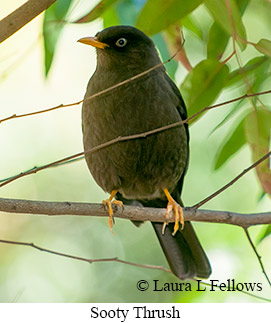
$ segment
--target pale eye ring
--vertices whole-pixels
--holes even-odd
[[[127,43],[127,39],[123,38],[121,38],[116,41],[116,45],[119,47],[124,47]]]

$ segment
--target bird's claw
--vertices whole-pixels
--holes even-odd
[[[112,204],[118,205],[119,207],[123,207],[123,202],[118,200],[112,200],[111,195],[110,198],[102,201],[102,204],[106,206],[108,210],[109,216],[108,221],[109,227],[112,233],[113,233],[113,229],[114,221]]]
[[[170,194],[167,189],[164,189],[165,193],[167,197],[168,201],[166,212],[166,220],[163,225],[162,232],[163,235],[165,230],[167,224],[168,224],[169,215],[172,210],[174,211],[175,222],[174,229],[172,235],[174,236],[179,229],[179,221],[181,225],[181,230],[183,230],[184,226],[184,219],[182,207],[174,200]]]

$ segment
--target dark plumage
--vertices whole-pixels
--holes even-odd
[[[167,201],[164,191],[165,187],[177,202],[181,203],[180,197],[185,173],[188,165],[189,147],[189,137],[188,126],[185,124],[178,127],[143,138],[117,143],[91,154],[86,154],[86,162],[95,180],[102,189],[107,192],[118,191],[117,198],[127,204],[131,204],[135,199],[144,206],[161,207],[167,207]],[[165,68],[162,66],[139,78],[93,99],[85,101],[83,105],[82,116],[84,149],[87,150],[117,137],[141,133],[185,119],[187,115],[185,105],[178,89],[165,72]],[[127,26],[114,26],[97,33],[96,38],[86,38],[79,40],[97,47],[97,68],[90,80],[87,88],[86,97],[90,96],[120,82],[140,73],[161,62],[152,40],[136,28]],[[190,223],[186,222],[184,230],[178,231],[174,237],[171,234],[173,230],[173,224],[168,225],[164,235],[162,235],[162,224],[158,223],[153,224],[172,271],[181,279],[192,278],[196,276],[209,277],[211,270],[208,260],[198,241]]]

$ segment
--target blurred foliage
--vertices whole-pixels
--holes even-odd
[[[242,49],[245,49],[246,45],[246,31],[241,18],[241,12],[238,6],[238,1],[232,0],[228,1],[230,7],[229,9],[227,5],[227,1],[205,0],[204,4],[208,9],[214,18],[217,22],[225,31],[228,35],[236,37],[237,40],[242,39],[239,43]]]
[[[136,23],[136,27],[142,30],[146,33],[150,35],[160,32],[165,29],[169,26],[177,22],[189,14],[203,2],[202,0],[194,0],[186,1],[172,0],[168,1],[158,0],[156,1],[150,0],[146,2],[139,15]]]
[[[163,60],[168,59],[176,50],[169,35],[174,28],[176,38],[181,36],[179,30],[183,32],[185,40],[184,53],[192,69],[182,66],[183,60],[173,60],[165,66],[169,74],[179,87],[184,97],[190,116],[207,106],[237,97],[270,89],[271,24],[270,20],[271,2],[263,0],[229,0],[230,12],[225,1],[171,0],[110,0],[96,1],[91,8],[77,15],[78,5],[85,0],[59,0],[44,13],[43,28],[45,71],[48,82],[56,67],[57,53],[68,56],[67,50],[57,46],[66,30],[99,21],[105,27],[120,24],[137,26],[153,38]],[[208,293],[170,293],[140,292],[135,289],[136,281],[159,279],[165,282],[179,282],[175,278],[165,273],[113,263],[87,264],[40,253],[34,250],[0,244],[0,301],[113,302],[162,302],[239,301],[255,301],[239,293],[212,292]],[[247,98],[200,115],[194,120],[191,129],[191,159],[183,194],[186,205],[191,205],[220,187],[270,149],[270,95]],[[114,238],[108,229],[106,221],[84,217],[24,217],[15,214],[11,217],[3,214],[0,227],[10,240],[32,241],[46,248],[90,258],[117,257],[135,262],[168,266],[148,223],[144,225],[139,230],[126,221],[117,220]],[[24,119],[24,123],[15,122],[12,134],[1,135],[1,139],[9,138],[10,151],[7,172],[0,177],[7,177],[14,172],[27,169],[34,164],[41,165],[69,154],[74,135],[75,123],[80,126],[80,117],[68,110],[46,114],[46,125],[40,125],[40,119]],[[240,228],[232,226],[200,223],[196,225],[199,235],[213,266],[214,279],[235,278],[240,281],[260,281],[265,285],[259,266]],[[85,164],[79,162],[51,169],[18,182],[15,192],[8,185],[4,194],[12,197],[50,200],[100,202],[105,196],[91,178]],[[206,207],[239,212],[256,212],[270,196],[271,174],[267,160],[252,173],[209,203]],[[258,247],[264,260],[270,264],[270,226],[251,228],[252,236],[260,241]],[[64,93],[75,91],[76,85],[73,80],[73,75],[63,69],[57,93],[67,86],[66,81],[71,79],[72,87]],[[21,103],[25,94],[20,92],[30,77],[24,77],[16,91],[21,93]],[[25,137],[31,127],[30,137]],[[1,127],[2,132],[9,127]],[[32,97],[30,93],[27,103]],[[31,148],[25,146],[29,142]]]
[[[242,17],[249,6],[249,0],[237,0],[222,1],[208,0],[204,1],[198,0],[185,1],[175,0],[166,1],[158,0],[102,0],[92,9],[79,19],[75,23],[87,23],[99,18],[104,19],[104,27],[116,24],[125,24],[134,25],[149,35],[157,34],[153,38],[164,60],[170,56],[166,37],[163,37],[163,32],[166,32],[168,27],[174,25],[192,30],[195,34],[201,38],[202,44],[206,49],[200,60],[189,72],[180,86],[181,92],[188,107],[188,113],[190,117],[205,108],[204,107],[212,105],[223,91],[229,86],[239,86],[241,94],[254,93],[262,89],[266,80],[270,79],[271,41],[266,39],[261,39],[256,42],[247,41],[246,30]],[[221,144],[220,152],[215,163],[215,170],[220,167],[244,146],[248,144],[252,149],[253,161],[262,156],[254,151],[268,152],[270,142],[269,122],[263,123],[268,119],[257,117],[257,127],[267,129],[264,134],[264,142],[259,143],[258,133],[252,131],[249,136],[244,136],[244,120],[239,121],[228,129],[232,136],[227,136]],[[52,32],[48,33],[52,20],[59,20],[60,25],[66,14],[71,1],[65,0],[60,0],[46,11],[44,22],[44,35],[46,66],[45,71],[49,70],[59,32],[58,28]],[[264,55],[258,57],[254,53],[248,57],[248,62],[243,66],[239,61],[237,69],[233,70],[227,60],[229,53],[229,43],[238,44],[243,52],[248,44]],[[207,39],[203,39],[201,29],[194,21],[193,16],[195,11],[202,4],[211,15],[213,22],[209,28]],[[271,173],[268,160],[257,168],[257,174],[265,192],[271,194]],[[242,103],[237,103],[220,124],[219,128],[242,107]],[[172,62],[168,66],[168,73],[173,79],[177,68],[176,63]],[[253,103],[248,111],[254,111],[255,115],[264,113]],[[267,115],[270,111],[270,105],[263,105]],[[204,114],[200,114],[190,122],[193,122],[201,118]],[[234,56],[241,56],[240,52],[234,52]],[[256,126],[251,123],[245,129]],[[238,51],[235,44],[231,50]],[[58,2],[63,5],[59,11]]]
[[[112,5],[118,1],[119,0],[103,0],[105,1],[100,1],[88,14],[84,16],[80,19],[75,22],[77,23],[83,23],[90,22],[102,16],[110,7]]]
[[[266,228],[261,234],[258,238],[258,243],[262,242],[263,240],[271,234],[271,225],[268,225]]]
[[[188,107],[188,115],[191,116],[199,112],[205,107],[210,106],[217,98],[223,89],[228,77],[229,73],[229,69],[227,65],[219,62],[215,59],[209,59],[203,60],[199,63],[189,72],[181,86],[181,92]],[[198,118],[202,118],[202,114],[198,117]],[[196,118],[190,121],[194,122]]]
[[[50,69],[53,59],[54,54],[59,37],[62,30],[65,24],[64,19],[66,16],[72,1],[73,0],[58,0],[50,7],[46,11],[44,16],[43,29],[44,48],[45,64],[45,75],[47,75]]]

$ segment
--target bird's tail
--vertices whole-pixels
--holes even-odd
[[[166,227],[164,234],[162,232],[163,223],[152,222],[155,231],[167,260],[172,272],[179,278],[182,280],[188,279],[192,279],[196,277],[203,278],[208,278],[211,273],[211,267],[208,259],[198,239],[191,223],[186,220],[183,230],[179,229],[173,237],[172,234],[175,223],[169,223]],[[159,199],[148,201],[143,201],[127,200],[118,192],[117,197],[118,200],[122,200],[124,204],[129,205],[164,208],[167,204],[166,201]],[[183,205],[181,199],[176,195],[174,197],[180,205]],[[138,226],[143,222],[137,221],[133,221],[134,224]]]
[[[186,221],[183,230],[179,229],[173,237],[172,234],[175,223],[168,223],[163,236],[162,231],[163,223],[152,222],[155,231],[170,267],[173,273],[182,280],[191,279],[195,277],[208,278],[211,273],[211,267],[207,257],[198,239],[191,223]]]

